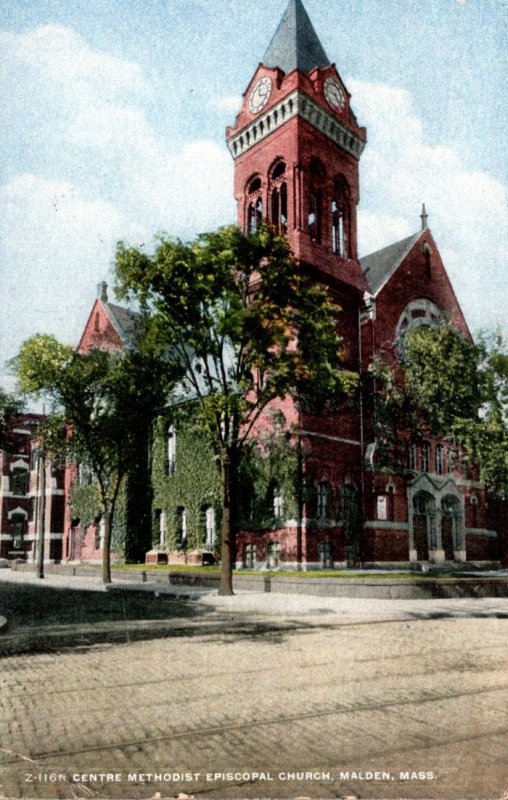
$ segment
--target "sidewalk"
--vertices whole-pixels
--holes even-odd
[[[333,597],[297,594],[283,594],[239,591],[232,597],[219,597],[215,589],[179,585],[168,585],[154,582],[134,583],[119,581],[105,586],[99,576],[73,576],[49,575],[42,579],[31,573],[0,570],[0,582],[21,583],[58,588],[75,589],[99,592],[109,591],[154,595],[176,600],[202,604],[210,609],[247,614],[258,614],[270,616],[334,615],[342,620],[377,621],[449,618],[453,617],[464,618],[493,617],[508,618],[508,598],[453,598],[413,600]]]

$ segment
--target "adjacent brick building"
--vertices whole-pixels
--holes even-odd
[[[5,448],[0,451],[0,474],[1,478],[0,493],[0,558],[19,559],[36,562],[39,536],[39,515],[44,507],[44,557],[46,561],[60,561],[62,557],[62,543],[64,527],[64,470],[62,466],[49,460],[45,461],[45,480],[41,482],[41,471],[42,465],[37,448],[37,431],[43,417],[35,414],[18,414],[7,423]],[[42,503],[42,492],[44,492],[44,503]]]

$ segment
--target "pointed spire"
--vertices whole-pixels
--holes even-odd
[[[420,216],[421,218],[421,227],[422,231],[427,229],[427,225],[428,215],[427,213],[425,204],[423,204],[422,207],[422,212]]]
[[[290,0],[285,13],[273,38],[262,60],[263,65],[271,68],[278,67],[287,74],[297,69],[306,74],[316,67],[322,68],[331,64],[315,31],[301,0]]]

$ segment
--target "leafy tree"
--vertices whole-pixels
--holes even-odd
[[[225,227],[214,233],[204,234],[189,243],[161,237],[153,257],[120,243],[117,250],[116,271],[120,295],[138,301],[142,307],[152,312],[161,337],[182,373],[178,386],[180,399],[195,399],[197,418],[215,453],[221,476],[222,494],[222,568],[220,594],[232,594],[232,574],[237,516],[237,486],[238,470],[243,451],[258,420],[272,402],[287,395],[311,394],[317,402],[335,393],[349,392],[356,384],[356,376],[342,368],[342,350],[335,323],[339,308],[333,304],[325,290],[305,277],[295,262],[286,241],[266,226],[248,237],[235,227]]]
[[[10,418],[21,412],[22,408],[22,404],[21,400],[11,393],[6,392],[3,388],[0,387],[0,449],[4,448],[6,444],[6,427]]]
[[[111,522],[121,485],[131,466],[138,459],[139,432],[149,426],[164,404],[168,388],[168,374],[163,360],[151,345],[148,338],[141,339],[124,353],[114,353],[98,350],[83,354],[47,335],[36,335],[24,343],[16,360],[19,384],[22,391],[33,396],[43,395],[52,402],[52,412],[40,431],[43,447],[54,455],[63,454],[73,461],[87,465],[96,480],[104,529],[103,562],[103,582],[111,582],[110,556],[111,538]]]
[[[445,323],[433,328],[421,327],[409,332],[404,339],[400,363],[375,362],[372,367],[376,382],[376,434],[380,444],[381,458],[402,464],[404,438],[399,435],[407,430],[414,436],[433,436],[459,444],[467,458],[479,462],[482,478],[493,492],[506,496],[508,491],[508,354],[505,341],[500,333],[480,337],[477,343],[465,337],[450,324]]]

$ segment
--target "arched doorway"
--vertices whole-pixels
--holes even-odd
[[[455,551],[461,549],[459,540],[460,516],[460,504],[458,499],[451,495],[446,495],[441,502],[441,544],[445,560],[454,560],[455,555]]]
[[[418,561],[425,561],[429,560],[429,548],[432,548],[433,542],[433,533],[435,518],[435,505],[434,498],[428,492],[420,491],[413,497],[413,545]]]

